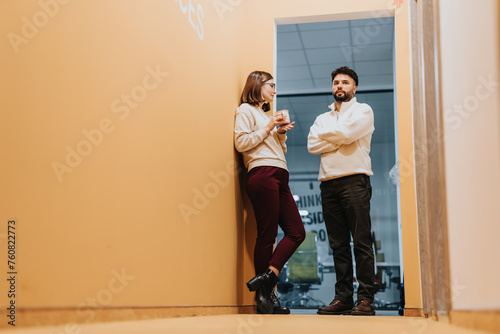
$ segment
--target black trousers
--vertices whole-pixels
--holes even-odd
[[[325,181],[320,184],[323,212],[330,245],[333,251],[334,262],[337,281],[335,285],[335,298],[346,303],[353,303],[353,265],[350,241],[352,236],[356,266],[356,277],[359,284],[357,295],[357,301],[366,299],[373,303],[374,295],[374,283],[375,277],[373,245],[370,214],[370,202],[372,191],[369,175],[361,174],[355,174],[339,178]]]

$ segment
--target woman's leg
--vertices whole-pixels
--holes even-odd
[[[288,171],[281,169],[278,174],[280,183],[279,198],[279,224],[285,235],[278,244],[273,254],[269,264],[280,272],[284,265],[293,254],[305,238],[305,230],[295,201],[288,185]]]
[[[268,269],[270,261],[273,255],[273,247],[278,231],[278,224],[280,211],[279,207],[280,189],[279,182],[274,175],[279,168],[273,167],[256,167],[249,172],[247,184],[247,193],[252,203],[257,223],[257,238],[254,253],[254,263],[256,275],[262,273]]]

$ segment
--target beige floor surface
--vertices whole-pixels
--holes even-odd
[[[479,334],[484,332],[465,329],[443,323],[421,318],[410,318],[386,316],[365,317],[343,316],[295,315],[253,315],[242,314],[234,315],[208,316],[132,321],[78,325],[70,325],[54,327],[25,328],[2,330],[2,334],[97,334],[170,334],[174,333],[193,334],[264,334],[276,333],[299,334],[310,333],[385,334]]]

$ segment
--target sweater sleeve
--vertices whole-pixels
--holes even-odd
[[[283,150],[283,153],[287,154],[287,148],[286,143],[287,137],[286,132],[282,134],[278,133],[276,129],[272,131],[276,131],[277,133],[278,138],[281,146]]]
[[[235,146],[236,150],[240,152],[244,152],[252,149],[261,143],[268,135],[265,129],[261,129],[254,131],[252,129],[255,121],[250,113],[238,111],[235,118],[234,137]]]
[[[335,151],[342,145],[334,144],[326,140],[322,139],[318,136],[320,132],[325,131],[321,125],[321,122],[318,116],[313,125],[311,126],[310,131],[308,136],[308,140],[307,144],[309,153],[317,155],[331,152]]]
[[[338,145],[348,145],[373,132],[374,130],[374,121],[373,112],[371,108],[367,106],[367,107],[360,110],[356,110],[349,118],[341,117],[339,119],[330,129],[321,129],[318,135],[319,138]]]

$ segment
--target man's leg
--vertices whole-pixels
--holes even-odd
[[[357,301],[368,300],[371,304],[374,299],[374,279],[375,281],[373,242],[372,235],[370,213],[370,202],[372,190],[370,183],[369,175],[359,174],[350,179],[351,185],[345,188],[342,201],[342,205],[346,214],[349,226],[353,237],[355,261],[356,261],[356,275],[359,285],[357,293]]]
[[[328,235],[330,245],[333,251],[333,255],[336,275],[335,294],[335,299],[339,300],[346,304],[353,304],[353,269],[352,256],[350,242],[351,239],[347,221],[339,199],[339,194],[342,183],[339,179],[330,180],[322,182],[320,186],[322,199],[323,214]]]

